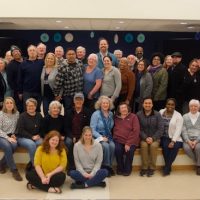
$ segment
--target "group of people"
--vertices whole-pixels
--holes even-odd
[[[4,59],[0,59],[0,102],[3,102],[0,114],[0,148],[4,150],[4,155],[0,162],[0,173],[5,173],[9,167],[15,180],[19,181],[23,180],[12,157],[17,145],[27,148],[30,160],[26,167],[27,189],[38,188],[48,192],[61,193],[61,186],[65,180],[65,169],[75,182],[70,185],[72,189],[96,186],[105,187],[104,178],[115,175],[112,162],[115,156],[117,164],[116,174],[129,177],[132,171],[132,164],[136,148],[140,146],[142,164],[140,172],[141,176],[153,176],[156,169],[157,150],[160,145],[162,147],[165,164],[163,168],[163,176],[170,175],[172,164],[176,157],[179,149],[183,146],[186,153],[195,161],[197,168],[196,173],[200,176],[200,120],[199,112],[200,104],[200,76],[199,63],[197,59],[192,60],[187,68],[181,64],[182,55],[177,51],[164,59],[162,53],[154,53],[150,61],[143,57],[143,48],[137,46],[135,54],[123,58],[118,50],[117,57],[108,51],[108,41],[103,38],[99,40],[99,54],[91,53],[86,60],[84,47],[78,47],[76,51],[70,48],[66,52],[66,60],[64,56],[64,49],[60,46],[56,47],[54,53],[50,52],[46,54],[46,46],[41,43],[37,46],[31,45],[27,48],[28,58],[23,60],[20,48],[16,46],[11,47],[12,60],[7,64]],[[43,117],[40,112],[41,102],[43,106]],[[64,115],[61,115],[62,103],[64,108]]]

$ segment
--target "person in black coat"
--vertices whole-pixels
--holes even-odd
[[[0,111],[2,108],[4,99],[4,95],[6,91],[6,83],[1,73],[0,74]]]

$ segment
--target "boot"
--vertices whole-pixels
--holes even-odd
[[[16,169],[12,171],[12,175],[15,180],[18,181],[22,181],[23,180],[17,169]]]

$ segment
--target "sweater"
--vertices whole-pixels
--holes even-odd
[[[64,148],[59,156],[58,152],[53,153],[49,153],[43,152],[42,147],[43,146],[39,146],[36,151],[35,153],[34,160],[34,166],[38,166],[39,165],[42,169],[45,175],[51,172],[57,168],[57,167],[62,166],[63,168],[63,172],[65,171],[67,163],[67,157],[65,149]]]
[[[101,96],[104,95],[112,98],[113,101],[118,97],[121,90],[121,74],[119,70],[117,68],[113,67],[112,67],[110,71],[106,74],[104,72],[104,77],[102,83],[101,91],[100,94]]]
[[[131,101],[133,94],[133,93],[135,89],[135,75],[132,71],[128,70],[120,70],[121,73],[122,85],[121,89],[120,94],[125,94],[127,95],[126,100],[127,100]]]
[[[22,137],[30,139],[35,135],[38,135],[38,133],[41,137],[42,127],[43,119],[41,114],[38,112],[37,111],[35,116],[32,116],[30,115],[26,112],[25,112],[21,114],[20,115],[17,126],[17,135],[18,137]]]
[[[143,110],[142,110],[137,113],[137,114],[140,124],[140,135],[141,139],[145,141],[147,137],[151,137],[154,141],[159,140],[162,135],[163,135],[164,129],[164,123],[160,114],[160,113],[154,110],[152,112],[150,115],[146,116]]]
[[[90,173],[93,177],[95,175],[100,168],[102,163],[103,157],[103,152],[101,144],[97,142],[94,142],[90,150],[88,151],[85,149],[83,144],[79,141],[74,145],[74,149],[73,149],[75,165],[77,170],[83,175],[86,173]]]
[[[6,139],[8,138],[8,134],[14,134],[16,133],[16,129],[17,123],[19,116],[19,112],[14,113],[16,114],[11,114],[5,113],[2,111],[0,111],[0,137],[2,137]]]
[[[129,113],[123,120],[120,116],[116,116],[114,122],[113,137],[114,141],[116,141],[119,143],[124,144],[129,146],[133,145],[138,146],[139,142],[139,139],[140,127],[138,119],[136,115],[132,113]]]
[[[182,142],[181,134],[183,123],[183,118],[181,114],[175,110],[170,121],[169,125],[168,134],[170,139],[171,137],[172,141],[176,142],[177,141]],[[166,109],[162,109],[159,111],[162,117],[163,113],[167,110]]]
[[[189,116],[189,113],[188,113],[184,115],[183,116],[183,120],[182,135],[184,142],[188,142],[190,140],[197,140],[197,142],[200,142],[200,114],[199,117],[197,119],[196,123],[193,125],[191,120]]]

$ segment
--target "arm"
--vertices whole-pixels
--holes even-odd
[[[143,94],[143,96],[141,98],[143,99],[147,97],[151,96],[152,91],[153,87],[153,83],[152,76],[147,72],[145,76],[145,88]]]
[[[56,97],[59,96],[62,86],[63,86],[64,78],[67,78],[63,76],[67,76],[66,75],[63,70],[63,66],[64,67],[63,65],[58,72],[55,78],[55,84],[53,90],[53,92]]]
[[[187,121],[186,116],[187,114],[183,116],[183,120],[182,133],[182,137],[184,141],[185,142],[189,142],[190,141],[189,137],[187,133],[187,125],[186,127]]]
[[[98,91],[100,88],[102,83],[102,79],[98,79],[97,78],[96,83],[95,85],[89,93],[88,95],[91,99],[93,95],[97,92],[98,92]]]
[[[116,84],[115,90],[112,97],[111,97],[113,101],[118,97],[121,90],[122,84],[121,78],[121,74],[120,71],[116,68],[114,68],[114,78],[115,86]]]
[[[157,129],[155,133],[152,138],[154,141],[159,140],[162,135],[163,135],[164,129],[164,123],[162,118],[160,114],[160,113],[157,112],[156,116],[157,124]]]
[[[94,176],[101,167],[102,162],[103,158],[103,152],[101,144],[97,143],[96,145],[98,145],[97,152],[97,156],[95,161],[95,165],[94,165],[93,169],[90,174],[92,175],[90,176]]]
[[[135,88],[135,75],[132,71],[128,73],[128,91],[126,101],[128,100],[130,102],[132,98]]]
[[[139,120],[140,128],[140,136],[142,140],[146,141],[147,136],[148,137],[146,133],[145,132],[143,125],[143,123],[146,123],[144,121],[145,119],[142,113],[141,112],[143,111],[139,111],[137,114],[138,120]]]
[[[4,119],[3,114],[4,113],[0,112],[0,137],[7,139],[9,138],[6,132],[4,130],[3,132],[3,127]]]

